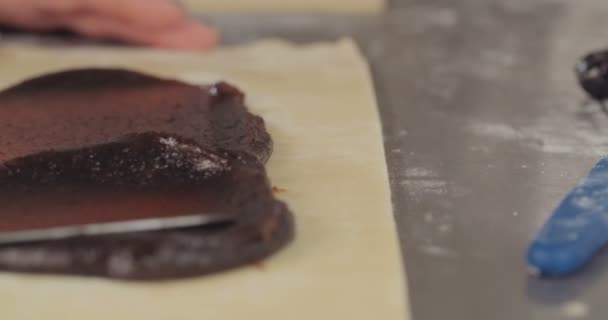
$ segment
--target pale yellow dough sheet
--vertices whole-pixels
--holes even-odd
[[[41,276],[0,273],[0,319],[12,320],[31,319],[60,320],[229,320],[233,319],[294,320],[342,319],[355,320],[399,320],[410,319],[404,277],[391,205],[379,118],[368,67],[354,44],[349,39],[334,43],[324,43],[300,47],[277,41],[266,41],[239,48],[220,49],[211,53],[176,53],[135,49],[85,48],[53,49],[5,43],[0,45],[0,89],[29,77],[73,67],[118,66],[201,84],[225,79],[247,92],[247,102],[252,111],[264,117],[276,145],[268,167],[272,184],[289,190],[277,196],[286,201],[296,216],[297,236],[296,241],[263,263],[263,268],[249,266],[211,276],[157,283],[133,283],[81,277]]]
[[[385,7],[385,0],[182,0],[181,2],[190,10],[197,13],[333,13],[356,14],[374,14],[383,11]]]

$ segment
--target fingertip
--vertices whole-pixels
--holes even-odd
[[[217,46],[218,45],[220,40],[220,36],[219,31],[215,28],[210,27],[206,27],[206,30],[204,36],[202,36],[200,40],[201,48],[204,49],[210,49]]]
[[[217,29],[204,25],[195,20],[191,20],[169,29],[162,33],[158,34],[156,41],[156,46],[166,48],[188,50],[207,50],[217,46],[219,39],[219,34]]]
[[[101,16],[105,16],[109,19],[118,19],[125,23],[136,25],[141,28],[162,29],[186,19],[186,14],[174,1],[166,0],[106,0],[102,1],[91,1],[87,2],[90,10]]]
[[[158,1],[154,2],[154,6],[150,5],[153,3],[148,0],[144,0],[147,4],[142,4],[138,7],[140,11],[146,6],[146,15],[141,17],[147,22],[149,27],[155,28],[162,28],[183,20],[187,18],[185,11],[180,8],[175,1]]]

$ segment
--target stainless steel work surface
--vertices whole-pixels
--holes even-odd
[[[608,315],[608,252],[603,253],[578,275],[558,280],[541,280],[528,276],[524,257],[528,242],[561,199],[608,149],[608,117],[592,105],[583,107],[584,95],[577,86],[573,72],[575,60],[589,50],[608,46],[608,1],[566,1],[512,0],[427,1],[396,1],[387,16],[375,18],[274,18],[258,28],[241,19],[217,20],[226,31],[226,41],[234,42],[272,35],[305,41],[353,34],[362,46],[372,65],[385,132],[386,150],[390,171],[395,209],[408,275],[410,296],[415,320],[534,319],[605,319]]]
[[[578,57],[589,50],[608,46],[608,2],[602,1],[423,1],[403,3],[387,23],[382,50],[375,48],[380,43],[370,39],[368,51],[375,69],[380,102],[385,127],[387,154],[392,179],[394,203],[403,246],[415,320],[460,319],[606,319],[608,315],[608,251],[603,254],[581,273],[563,280],[540,280],[527,275],[524,257],[528,242],[561,199],[608,149],[608,118],[595,106],[583,107],[584,96],[575,82],[573,66]]]

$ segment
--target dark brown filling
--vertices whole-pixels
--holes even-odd
[[[225,83],[200,87],[123,70],[85,69],[52,74],[30,80],[0,92],[0,232],[26,223],[33,227],[62,225],[68,221],[88,221],[93,217],[99,221],[125,215],[137,218],[197,213],[206,214],[229,214],[236,217],[235,222],[185,229],[132,233],[0,246],[0,270],[91,275],[127,279],[166,279],[205,274],[258,261],[284,246],[293,236],[293,219],[286,206],[273,197],[263,165],[270,155],[272,144],[262,119],[249,113],[243,103],[244,97],[240,91]]]

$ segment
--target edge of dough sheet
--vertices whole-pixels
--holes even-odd
[[[214,13],[238,13],[247,14],[272,13],[291,14],[314,13],[343,14],[377,14],[383,12],[386,8],[386,0],[280,0],[182,0],[181,3],[192,12],[205,14]]]
[[[0,273],[0,319],[93,320],[110,319],[183,320],[206,319],[289,319],[410,320],[407,289],[392,208],[380,119],[368,65],[353,41],[345,39],[335,42],[295,45],[279,40],[264,40],[243,46],[219,49],[206,53],[184,53],[127,48],[39,46],[32,41],[20,42],[6,41],[0,44],[0,89],[31,76],[73,67],[107,66],[128,68],[197,83],[225,80],[235,84],[245,91],[249,108],[264,118],[275,143],[274,153],[268,165],[268,171],[272,184],[288,190],[277,195],[289,205],[296,217],[296,241],[262,263],[263,267],[248,266],[213,275],[182,280],[151,283],[115,281],[95,278]]]

